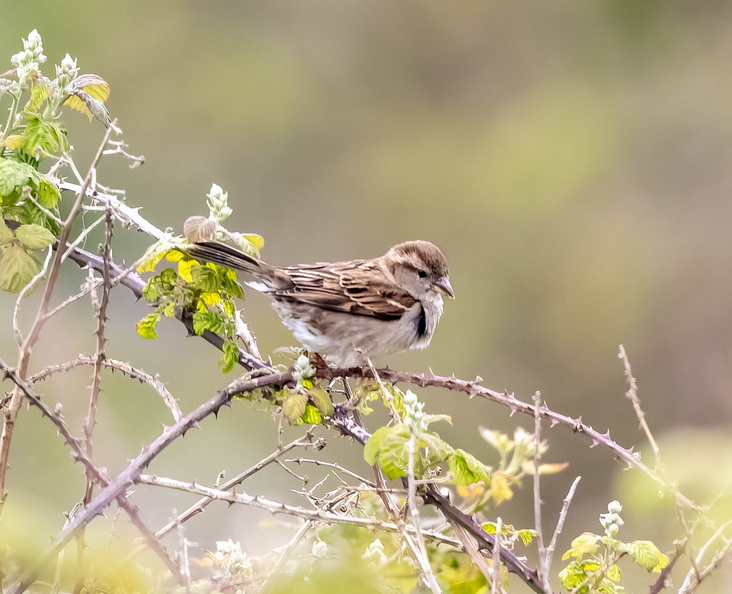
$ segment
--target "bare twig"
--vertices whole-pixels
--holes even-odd
[[[154,475],[142,474],[137,477],[137,483],[168,488],[204,496],[214,500],[263,509],[273,514],[282,514],[294,516],[307,521],[329,524],[343,524],[352,525],[398,533],[402,530],[395,523],[340,514],[318,509],[312,510],[275,501],[259,496],[252,496],[242,492],[224,491],[220,489],[214,489],[197,484]],[[459,541],[431,531],[424,531],[430,539],[452,546],[459,546]],[[408,532],[414,534],[413,528],[407,527]]]
[[[101,490],[99,494],[55,537],[47,551],[39,557],[36,564],[29,568],[20,580],[11,586],[8,594],[21,594],[35,580],[38,574],[78,532],[82,528],[103,512],[110,504],[132,486],[145,468],[172,443],[191,429],[198,426],[199,421],[219,411],[221,407],[229,403],[232,394],[227,390],[223,390],[172,425],[168,427],[135,458],[131,462],[123,471]],[[275,384],[283,384],[292,379],[292,373],[286,372],[248,378],[247,382],[238,383],[239,392],[251,391],[263,386]]]
[[[83,465],[86,473],[91,476],[97,482],[105,487],[109,486],[110,482],[108,478],[100,469],[96,467],[86,454],[85,448],[71,433],[60,415],[53,411],[46,405],[23,379],[18,376],[16,371],[8,367],[4,361],[0,358],[0,370],[13,382],[30,404],[39,409],[43,415],[55,425],[59,433],[72,450],[72,457]],[[148,546],[161,558],[176,579],[180,581],[180,575],[177,567],[161,544],[154,536],[141,519],[136,508],[129,503],[123,488],[114,496],[119,506],[126,511],[132,523],[141,533]],[[70,529],[71,525],[76,521],[77,515],[70,515],[64,526],[64,530]],[[48,556],[44,563],[48,563],[64,547],[60,547],[55,554]],[[76,532],[72,532],[64,545],[74,536]],[[78,515],[86,513],[79,508]]]
[[[550,571],[553,558],[556,548],[557,540],[563,529],[569,507],[574,496],[574,494],[581,477],[577,476],[573,482],[564,500],[557,523],[549,545],[546,551],[545,563],[546,571],[545,576]]]
[[[110,284],[110,262],[113,218],[108,210],[105,217],[106,223],[105,241],[102,245],[103,275],[102,296],[96,308],[97,328],[95,333],[96,337],[96,350],[94,355],[92,380],[89,403],[86,417],[82,428],[84,437],[83,445],[87,457],[93,461],[93,434],[96,423],[98,399],[101,388],[101,375],[105,353],[107,309],[109,304]],[[84,569],[85,532],[82,528],[77,535],[77,578],[74,587],[74,594],[80,593],[84,585],[85,578]],[[86,485],[82,503],[85,507],[91,500],[96,479],[93,474],[87,471],[86,476]]]
[[[152,376],[141,369],[134,367],[126,362],[106,357],[100,362],[104,367],[113,371],[118,371],[127,376],[151,387],[157,392],[176,421],[183,415],[177,401],[158,376]],[[30,386],[37,382],[46,380],[55,373],[66,372],[82,365],[94,365],[95,357],[81,354],[76,358],[64,363],[48,366],[39,372],[29,377],[27,381]]]
[[[701,548],[694,559],[694,563],[692,567],[687,573],[683,583],[679,590],[679,594],[689,594],[695,591],[704,579],[708,577],[713,570],[729,555],[732,550],[732,539],[724,538],[724,532],[732,523],[731,519],[719,527],[715,532]],[[722,548],[716,551],[709,563],[702,569],[702,564],[705,556],[711,546],[718,538],[724,542]]]
[[[51,264],[47,281],[35,319],[28,334],[19,349],[17,373],[20,378],[26,378],[32,349],[38,339],[46,319],[52,294],[56,286],[64,258],[62,253],[58,251]],[[13,391],[10,402],[4,410],[4,421],[2,433],[0,437],[0,511],[1,513],[6,496],[5,487],[9,460],[10,446],[15,425],[23,400],[23,395],[20,389],[16,387]],[[61,227],[57,244],[65,246],[72,231],[72,224],[81,209],[82,204],[91,183],[105,147],[112,131],[110,126],[105,134],[95,156],[92,160],[87,174],[66,219]]]
[[[502,518],[498,517],[496,521],[496,533],[495,546],[492,553],[492,573],[490,582],[491,586],[491,594],[501,594],[503,590],[501,582],[501,544],[500,544],[503,525]]]
[[[407,503],[410,519],[416,535],[414,539],[415,547],[415,556],[421,570],[423,577],[434,594],[442,592],[437,582],[430,565],[422,530],[416,495],[415,474],[416,436],[413,428],[410,432],[410,436],[408,444],[408,451],[409,455],[408,462],[407,484],[408,488]]]
[[[533,397],[535,413],[534,418],[535,422],[534,432],[533,485],[534,522],[537,535],[537,544],[539,561],[538,566],[539,578],[547,591],[550,591],[549,578],[549,567],[547,563],[547,553],[543,536],[542,517],[541,511],[542,505],[540,482],[541,433],[541,418],[538,413],[542,405],[540,392],[536,392]]]
[[[645,434],[654,453],[655,459],[656,471],[661,472],[662,467],[660,457],[660,451],[658,446],[646,421],[644,412],[641,407],[640,400],[637,394],[637,382],[632,373],[630,363],[623,345],[619,345],[619,358],[623,361],[625,373],[628,384],[628,389],[626,395],[632,404],[640,425]]]

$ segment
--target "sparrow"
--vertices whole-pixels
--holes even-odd
[[[379,358],[409,349],[424,349],[429,345],[443,311],[443,294],[454,299],[454,292],[449,280],[448,262],[440,249],[430,242],[418,240],[397,244],[380,257],[331,263],[319,263],[282,267],[270,265],[223,243],[208,241],[192,243],[184,250],[194,259],[226,266],[252,275],[256,281],[247,284],[268,296],[284,324],[307,351],[321,355],[328,363],[337,367],[354,367],[364,364],[368,359]]]

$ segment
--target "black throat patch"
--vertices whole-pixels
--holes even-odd
[[[426,313],[424,308],[421,304],[419,314],[416,321],[417,331],[417,337],[422,338],[426,336],[427,330],[427,322]]]

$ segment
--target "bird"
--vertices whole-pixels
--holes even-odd
[[[282,267],[274,266],[219,241],[201,241],[189,244],[185,250],[194,260],[210,262],[250,274],[256,280],[247,284],[268,296],[283,323],[308,352],[320,355],[329,365],[345,368],[361,366],[376,358],[381,358],[409,349],[424,349],[429,345],[443,312],[443,296],[454,298],[455,294],[450,283],[447,259],[439,248],[428,241],[415,240],[401,243],[390,248],[384,255],[374,258],[329,263],[323,262]]]

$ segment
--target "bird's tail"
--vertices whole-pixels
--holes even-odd
[[[229,267],[233,269],[247,272],[259,278],[266,278],[272,276],[272,267],[269,265],[237,249],[221,243],[208,241],[194,243],[185,248],[185,252],[192,257],[198,260],[210,262]]]

